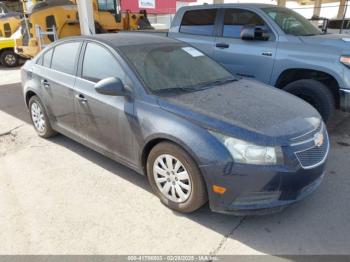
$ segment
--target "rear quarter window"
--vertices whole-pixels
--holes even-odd
[[[193,10],[185,12],[185,13],[182,20],[180,30],[181,33],[186,33],[190,34],[210,36],[213,35],[216,16],[217,14],[217,9],[205,9],[201,10]]]

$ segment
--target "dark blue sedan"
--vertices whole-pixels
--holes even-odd
[[[305,197],[315,190],[322,180],[329,148],[327,130],[316,110],[300,99],[287,93],[254,81],[237,79],[221,66],[198,50],[184,43],[154,35],[138,33],[120,33],[97,36],[69,38],[55,42],[22,67],[22,81],[24,96],[34,126],[39,136],[47,138],[59,132],[147,176],[153,190],[165,205],[180,212],[191,212],[199,208],[209,200],[210,208],[215,211],[237,214],[250,214],[276,211]]]

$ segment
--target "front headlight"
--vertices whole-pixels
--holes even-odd
[[[208,131],[213,135],[226,147],[232,156],[235,162],[244,164],[263,165],[275,165],[283,163],[283,158],[282,149],[279,147],[269,147],[256,145],[243,140],[238,139],[231,137],[218,133],[212,131]]]
[[[350,67],[350,56],[341,56],[340,58],[340,62],[345,65],[345,66]]]

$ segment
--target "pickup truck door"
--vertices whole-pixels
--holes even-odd
[[[264,20],[259,15],[252,11],[243,9],[234,8],[230,9],[221,9],[220,12],[219,32],[215,42],[214,59],[218,61],[232,73],[241,76],[255,79],[265,83],[270,83],[270,79],[273,68],[277,46],[276,38],[274,34],[269,28]],[[263,30],[269,35],[269,39],[267,41],[261,40],[242,40],[239,36],[244,25],[255,25]]]
[[[218,9],[214,8],[206,9],[190,10],[185,12],[182,19],[179,27],[176,27],[174,31],[170,30],[168,36],[175,39],[185,42],[197,48],[210,57],[214,57],[214,51],[215,35],[217,30],[218,20]]]

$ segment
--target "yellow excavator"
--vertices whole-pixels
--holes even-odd
[[[21,23],[21,27],[22,37],[16,39],[15,49],[16,53],[25,58],[30,58],[34,56],[46,45],[58,39],[70,36],[80,35],[80,28],[78,12],[76,0],[47,0],[36,3],[26,15]],[[117,31],[126,30],[152,29],[151,25],[148,20],[146,11],[142,11],[138,13],[125,12],[121,12],[121,8],[120,0],[93,0],[93,9],[96,33],[119,32]]]
[[[22,16],[22,14],[17,12],[10,11],[4,3],[0,2],[0,37],[11,37],[13,33],[17,30],[20,25]]]

